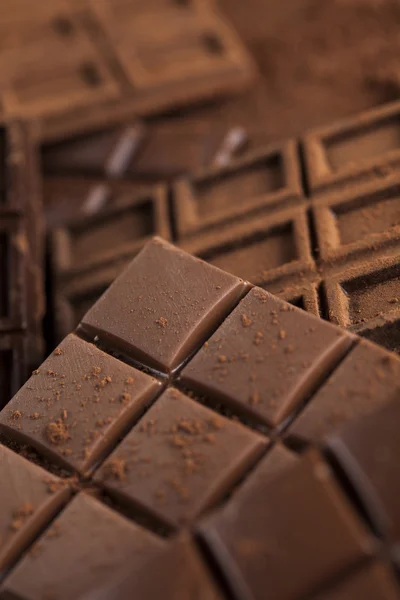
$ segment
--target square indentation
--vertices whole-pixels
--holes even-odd
[[[378,121],[362,128],[339,133],[325,140],[325,150],[329,164],[334,171],[350,165],[355,162],[369,160],[391,151],[400,149],[400,116],[396,115]]]
[[[257,211],[270,212],[285,208],[289,203],[298,202],[302,197],[300,174],[296,145],[293,139],[281,146],[272,148],[270,146],[260,151],[254,152],[241,159],[232,160],[228,166],[216,167],[211,168],[190,178],[181,180],[175,185],[174,194],[178,233],[182,238],[202,229],[215,226],[223,221],[231,221],[245,214]]]
[[[91,262],[91,259],[97,255],[100,247],[102,253],[111,250],[117,245],[122,245],[153,234],[155,230],[154,217],[154,208],[150,198],[128,210],[98,219],[93,219],[89,226],[84,223],[71,230],[71,241],[72,259],[74,263],[79,262],[83,256],[87,261]]]
[[[364,323],[400,307],[400,266],[396,266],[380,271],[371,273],[342,283],[342,287],[348,299],[349,320],[352,325],[360,325]]]
[[[94,183],[85,187],[76,185],[77,192],[82,196],[74,215],[70,217],[67,225],[59,229],[53,234],[55,267],[58,275],[86,271],[91,267],[104,265],[124,255],[132,258],[151,237],[157,234],[169,239],[169,229],[166,188],[160,187],[144,187],[126,183],[120,184],[116,183],[110,184]],[[88,212],[92,215],[82,221],[82,212]],[[74,185],[67,193],[72,196]],[[56,192],[63,199],[62,191]],[[101,205],[95,206],[99,200]]]
[[[222,228],[220,233],[208,232],[191,241],[184,244],[185,249],[217,267],[233,274],[252,283],[265,287],[266,283],[296,273],[300,270],[308,272],[314,265],[310,252],[306,214],[301,210],[280,213],[276,215],[250,219],[239,225]]]
[[[294,236],[293,223],[290,222],[267,231],[258,232],[238,240],[234,243],[220,246],[203,253],[200,257],[221,269],[253,282],[262,279],[266,272],[275,269],[298,259]]]
[[[368,235],[386,232],[400,224],[400,189],[397,196],[376,201],[373,197],[361,198],[348,205],[337,206],[332,212],[336,218],[340,236],[340,240],[342,244],[347,244],[358,241]]]
[[[321,258],[329,260],[338,256],[389,243],[400,236],[400,184],[397,182],[389,184],[384,184],[373,182],[358,188],[356,192],[349,194],[337,194],[325,199],[316,200],[314,206],[315,219]]]
[[[308,182],[312,192],[322,192],[334,186],[346,184],[354,186],[359,183],[374,180],[384,180],[397,169],[400,159],[400,113],[399,104],[389,104],[360,114],[354,117],[343,120],[328,126],[311,131],[305,135],[304,145]]]
[[[244,166],[232,172],[228,172],[207,180],[194,183],[194,191],[200,217],[219,211],[229,211],[234,204],[241,204],[250,198],[274,192],[283,187],[285,183],[283,169],[282,158],[276,154],[270,157],[259,160],[253,164]]]

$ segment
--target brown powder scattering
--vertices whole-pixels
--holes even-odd
[[[389,301],[389,303],[394,304],[400,303],[399,302],[399,298],[395,297],[391,298]]]
[[[131,394],[124,392],[120,397],[120,401],[123,405],[127,405],[130,403],[131,399]]]
[[[280,340],[284,340],[286,338],[286,334],[287,335],[285,330],[281,329],[279,332],[278,336]]]
[[[97,387],[104,388],[107,384],[112,382],[112,378],[110,376],[106,376],[100,381]]]
[[[57,356],[59,356],[63,354],[63,351],[59,348],[57,348],[55,349],[53,354]]]
[[[294,352],[295,350],[295,346],[289,344],[286,348],[285,346],[285,350],[284,350],[286,354],[289,354]]]
[[[61,412],[61,419],[65,421],[68,417],[68,413],[66,409],[63,409]]]
[[[103,479],[114,479],[122,481],[126,478],[126,462],[122,459],[116,458],[116,457],[108,460],[104,466],[103,472],[104,472]]]
[[[34,420],[38,420],[40,418],[40,414],[36,412],[34,412],[31,416],[30,414],[30,419]]]
[[[164,328],[167,326],[168,321],[167,319],[163,317],[159,317],[156,321],[157,322],[155,323]]]
[[[95,366],[94,368],[93,366],[92,373],[94,376],[98,376],[101,372],[101,368],[97,366]]]
[[[134,378],[132,377],[128,377],[126,380],[126,384],[131,385],[134,383]]]
[[[40,370],[38,369],[35,370],[31,373],[34,375],[38,375],[40,372]]]
[[[32,515],[34,511],[33,507],[30,503],[26,503],[18,509],[13,513],[13,520],[11,524],[11,530],[18,531],[24,524],[28,517]]]
[[[260,401],[260,396],[258,391],[256,391],[252,393],[249,398],[249,404],[253,406],[258,405]]]
[[[243,327],[248,327],[252,324],[252,320],[245,314],[242,314],[241,316],[241,320]]]
[[[218,358],[218,362],[223,363],[227,362],[227,357],[224,355],[220,355]]]
[[[48,423],[45,429],[45,437],[54,445],[59,445],[68,441],[70,438],[67,427],[60,418],[55,421]]]
[[[260,345],[262,342],[264,338],[264,336],[262,332],[258,331],[255,335],[254,342],[255,345]]]
[[[22,416],[22,412],[20,410],[16,409],[17,410],[13,410],[11,414],[11,419],[13,420],[17,420],[21,419]]]

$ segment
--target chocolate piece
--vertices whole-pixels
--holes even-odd
[[[110,356],[71,333],[39,368],[0,414],[0,429],[8,438],[32,446],[49,458],[70,468],[85,473],[107,454],[116,440],[131,426],[133,422],[160,390],[159,382]],[[13,418],[16,412],[20,415],[18,419]]]
[[[385,178],[389,174],[398,166],[400,157],[399,148],[400,143],[398,127],[399,113],[399,103],[393,103],[361,114],[309,132],[304,136],[304,149],[307,168],[307,180],[312,193],[318,193],[344,185],[348,186],[355,185],[362,181]]]
[[[315,200],[313,206],[320,259],[324,262],[328,262],[341,259],[348,260],[351,255],[390,244],[400,237],[400,183],[397,176],[388,181],[364,184],[349,192],[331,194]]]
[[[392,542],[398,543],[400,539],[400,512],[398,500],[398,460],[400,443],[398,433],[398,425],[400,414],[400,406],[397,399],[380,410],[352,424],[347,425],[339,434],[330,441],[329,448],[353,487],[379,533],[387,538]]]
[[[68,600],[79,597],[92,590],[105,585],[129,556],[132,571],[139,573],[149,560],[158,553],[163,546],[163,542],[154,535],[124,518],[86,493],[80,493],[44,533],[29,554],[25,555],[0,588],[0,600],[12,598],[28,600],[41,600],[55,594],[58,600]]]
[[[42,145],[42,158],[44,173],[48,176],[70,176],[103,177],[111,179],[125,176],[132,170],[132,164],[136,159],[144,139],[149,135],[148,128],[137,122],[132,122],[124,126],[118,126],[93,131]]]
[[[246,286],[242,281],[196,259],[157,238],[145,247],[122,277],[118,278],[97,303],[86,315],[82,321],[81,328],[87,334],[98,339],[105,344],[121,351],[136,360],[161,371],[168,372],[178,367],[208,336],[245,292]],[[125,318],[130,324],[128,329],[125,324]]]
[[[182,384],[204,394],[210,395],[229,408],[251,416],[260,422],[278,428],[316,389],[351,346],[352,337],[328,324],[318,320],[277,299],[260,289],[256,288],[249,292],[195,357],[184,369],[181,376]]]
[[[70,181],[62,193],[63,200],[66,204],[71,196],[81,205],[81,212],[87,213],[84,221],[77,215],[52,233],[54,255],[53,259],[57,275],[65,279],[65,275],[73,275],[113,261],[122,256],[132,258],[141,249],[143,245],[155,235],[160,235],[167,239],[171,236],[168,220],[167,193],[164,187],[147,187],[118,184],[109,184],[105,182],[74,182]],[[101,209],[95,210],[99,203],[102,203]],[[56,191],[59,199],[61,194]]]
[[[281,208],[301,200],[302,192],[300,177],[300,168],[298,162],[295,142],[291,140],[280,146],[267,148],[248,155],[244,159],[231,161],[230,165],[197,174],[189,179],[178,182],[174,189],[178,236],[184,237],[207,227],[214,226],[223,221],[241,217],[245,214]]]
[[[78,600],[129,600],[133,594],[139,594],[147,600],[159,600],[161,589],[163,600],[222,600],[223,597],[216,584],[212,580],[194,543],[187,536],[182,536],[161,551],[144,566],[140,573],[130,574],[131,568],[125,568],[125,574],[121,574],[117,581],[106,589],[102,588],[91,594]]]
[[[361,569],[350,575],[327,591],[313,596],[312,600],[352,600],[359,598],[365,600],[398,600],[400,596],[397,582],[394,575],[388,567],[382,563],[376,562]]]
[[[317,454],[310,454],[296,465],[273,480],[253,486],[236,501],[235,495],[223,509],[203,521],[199,527],[200,532],[223,572],[227,583],[239,598],[264,599],[266,586],[270,595],[275,600],[308,597],[322,585],[360,562],[372,551],[373,545],[366,530],[335,482],[327,465]],[[290,572],[290,578],[282,575]]]
[[[271,215],[260,216],[249,219],[240,224],[223,227],[219,232],[208,232],[197,238],[183,242],[182,247],[187,251],[194,254],[220,268],[261,286],[296,275],[299,283],[302,275],[307,272],[315,269],[310,250],[306,213],[303,208],[296,208]]]
[[[253,64],[241,42],[213,5],[193,3],[184,7],[167,2],[155,11],[151,6],[125,5],[122,10],[113,2],[97,0],[87,4],[86,9],[73,11],[63,4],[55,6],[46,13],[34,14],[34,8],[24,5],[24,20],[33,22],[31,36],[21,17],[13,22],[14,44],[7,43],[0,64],[0,73],[4,82],[3,105],[8,114],[22,114],[32,117],[41,117],[42,123],[40,137],[54,140],[65,134],[113,124],[170,108],[240,89],[254,78]]]
[[[212,110],[196,110],[182,115],[148,120],[143,123],[133,122],[123,126],[101,129],[51,143],[43,144],[42,151],[43,168],[46,175],[93,176],[112,178],[122,177],[151,182],[171,180],[175,178],[211,165],[223,150],[228,158],[236,152],[236,147],[225,149],[225,140],[229,134],[229,130],[224,130],[218,122]]]
[[[107,489],[118,498],[143,507],[161,521],[174,528],[190,522],[225,495],[262,451],[265,441],[262,437],[198,404],[174,389],[170,389],[161,396],[100,469],[95,479],[103,482]]]
[[[241,498],[246,498],[252,489],[257,490],[260,484],[265,484],[279,476],[287,470],[293,467],[299,461],[299,455],[291,451],[278,441],[268,450],[266,454],[259,462],[252,471],[248,473],[247,477],[235,491],[235,499],[240,501]]]
[[[10,568],[13,563],[51,520],[68,499],[70,492],[67,485],[60,479],[52,475],[0,444],[0,479],[2,492],[1,501],[0,524],[0,576]],[[13,417],[16,422],[21,418],[17,410]]]
[[[306,402],[308,407],[333,370],[340,374],[341,364],[355,337],[312,317],[269,294],[192,257],[157,238],[145,248],[83,320],[76,333],[69,335],[0,413],[0,441],[66,479],[52,481],[50,491],[74,489],[75,495],[57,519],[45,512],[41,525],[45,531],[34,530],[13,546],[13,570],[5,573],[0,588],[0,600],[41,600],[55,593],[60,600],[105,598],[128,593],[130,586],[157,595],[164,578],[163,593],[188,595],[192,589],[215,600],[221,596],[212,581],[215,576],[241,600],[264,598],[267,587],[272,598],[285,600],[309,597],[331,589],[379,555],[396,557],[396,538],[386,535],[378,546],[372,541],[365,523],[364,497],[356,503],[355,484],[343,477],[347,467],[338,468],[344,454],[336,450],[348,442],[332,443],[329,454],[338,482],[320,454],[314,452],[300,458],[282,445],[283,432]],[[371,497],[382,496],[385,515],[394,506],[392,498],[386,502],[387,490],[395,497],[394,451],[389,457],[380,449],[380,433],[377,445],[380,472],[388,478],[382,484],[374,471],[370,486],[384,486],[371,492]],[[168,545],[145,529],[167,536],[184,529],[186,536]],[[186,528],[189,524],[200,544],[196,552]],[[363,343],[364,352],[383,354],[370,344]],[[97,278],[96,269],[86,274],[87,281]],[[23,519],[29,510],[24,507],[16,516]],[[275,427],[270,439],[265,435],[267,427]],[[114,348],[122,352],[120,358],[110,355]],[[240,422],[236,412],[250,417]],[[169,327],[178,318],[179,329]],[[164,372],[155,371],[155,365],[162,365]],[[126,363],[141,362],[137,369]],[[373,511],[368,510],[376,531]],[[287,288],[287,294],[303,288]],[[176,388],[185,386],[187,396]],[[7,470],[3,486],[11,476]],[[143,527],[129,522],[139,520]]]
[[[1,356],[0,407],[4,405],[27,378],[32,365],[41,360],[43,347],[42,332],[42,320],[44,312],[43,283],[43,241],[42,204],[39,192],[38,171],[35,148],[32,139],[32,127],[16,120],[9,120],[0,124],[0,348]],[[10,358],[13,353],[18,362],[11,363]]]
[[[400,361],[396,356],[381,349],[367,341],[361,340],[337,368],[331,376],[317,392],[289,429],[289,434],[308,442],[318,442],[349,421],[353,421],[365,415],[373,413],[385,404],[395,400],[400,394]]]

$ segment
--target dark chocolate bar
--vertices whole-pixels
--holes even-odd
[[[265,589],[277,600],[353,598],[367,590],[371,598],[397,598],[399,589],[392,564],[399,544],[396,455],[397,398],[400,373],[400,358],[304,311],[157,238],[152,239],[82,319],[76,332],[69,334],[0,413],[0,480],[7,491],[0,524],[6,550],[0,549],[0,600],[41,600],[52,595],[59,600],[125,600],[134,597],[158,598],[161,584],[164,598],[265,599]]]
[[[113,127],[108,126],[70,137],[64,136],[62,140],[50,141],[42,144],[42,158],[44,174],[48,176],[99,177],[114,179],[123,177],[149,183],[170,181],[176,178],[213,165],[227,164],[231,158],[242,151],[247,145],[248,135],[240,120],[229,124],[221,123],[218,112],[222,110],[224,103],[216,103],[203,108],[181,111],[177,114],[150,119],[141,122],[136,121]]]
[[[43,225],[42,205],[36,151],[32,138],[32,127],[19,121],[3,121],[0,125],[0,373],[0,407],[4,405],[26,380],[33,365],[42,359],[43,346],[42,333],[42,320],[44,312],[43,267]]]

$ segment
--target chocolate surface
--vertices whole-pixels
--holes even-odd
[[[112,492],[131,502],[141,505],[167,524],[174,527],[191,522],[226,493],[235,481],[239,480],[262,450],[266,442],[262,437],[198,404],[173,388],[164,393],[127,436],[123,442],[104,464],[96,477]]]
[[[34,5],[24,0],[4,0],[0,7],[0,105],[5,124],[0,129],[0,491],[0,600],[92,600],[143,597],[255,600],[266,596],[284,600],[399,597],[399,556],[397,440],[398,359],[369,342],[400,352],[399,272],[400,232],[398,25],[400,9],[396,0],[291,0],[290,4],[269,0],[147,0],[58,0]],[[40,140],[48,241],[46,264],[36,142]],[[42,367],[43,266],[48,307],[44,325],[47,352],[53,351]],[[159,240],[139,251],[154,234],[164,237],[208,262],[208,266]],[[36,371],[14,399],[8,402],[33,367]],[[253,307],[255,296],[269,300]]]
[[[218,330],[182,372],[182,384],[216,397],[221,403],[242,413],[249,414],[259,421],[273,427],[278,427],[293,413],[318,385],[320,380],[341,358],[351,345],[353,338],[326,323],[317,321],[287,304],[276,299],[261,289],[255,288],[239,304]]]
[[[400,513],[397,499],[397,484],[398,466],[397,462],[399,439],[397,433],[397,422],[399,411],[398,401],[394,401],[373,414],[345,427],[339,435],[331,440],[330,447],[333,454],[356,491],[360,499],[378,531],[397,543],[400,536]]]
[[[8,437],[37,448],[46,455],[66,466],[84,473],[106,454],[108,450],[123,432],[127,430],[135,418],[161,389],[160,382],[104,353],[71,333],[41,366],[7,405],[0,417],[0,431],[6,432]]]
[[[242,281],[188,255],[156,238],[141,253],[124,276],[116,281],[82,320],[81,327],[91,337],[97,336],[99,340],[159,370],[168,372],[179,366],[183,360],[199,346],[246,290],[246,286]],[[159,268],[161,260],[165,261],[165,268],[160,272]],[[129,328],[120,316],[125,315]]]
[[[28,600],[39,600],[54,593],[60,600],[80,597],[97,586],[105,585],[128,555],[135,564],[135,570],[139,571],[146,562],[162,548],[163,542],[151,533],[128,521],[88,494],[82,492],[76,496],[35,545],[8,577],[0,592],[0,598],[24,598]]]
[[[148,243],[72,334],[66,337],[14,398],[0,411],[0,481],[7,489],[0,527],[7,544],[0,546],[4,569],[0,574],[0,600],[16,600],[129,598],[132,594],[158,597],[161,584],[166,599],[190,595],[218,600],[233,594],[239,600],[264,598],[266,588],[276,600],[299,600],[324,594],[350,594],[363,589],[391,598],[398,590],[383,557],[396,558],[397,539],[396,418],[397,400],[389,395],[398,383],[397,357],[258,289],[156,238]],[[326,405],[329,414],[334,400],[341,397],[352,402],[347,428],[328,441],[314,433],[305,441],[314,448],[305,453],[292,431],[311,407]],[[361,385],[355,376],[360,359],[368,368]],[[168,328],[172,318],[180,317],[180,333]],[[371,411],[382,404],[391,415]],[[369,406],[359,404],[354,385]],[[369,390],[380,399],[367,403]],[[156,359],[164,371],[154,368]],[[145,307],[136,308],[141,297]]]
[[[373,413],[382,406],[395,401],[399,393],[400,361],[396,356],[381,349],[367,341],[363,340],[354,348],[338,367],[333,374],[318,391],[289,429],[289,434],[309,442],[316,442],[329,435],[349,421],[353,421],[365,415]]]
[[[68,500],[70,493],[68,486],[59,479],[10,450],[4,446],[0,445],[0,480],[2,484],[2,495],[0,521],[1,546],[0,551],[0,574],[6,572],[12,565],[14,561],[36,537],[44,526]]]
[[[235,496],[229,505],[204,522],[200,529],[201,534],[221,565],[227,582],[241,597],[263,598],[266,584],[271,595],[278,600],[310,596],[324,580],[328,580],[338,575],[345,565],[357,565],[372,548],[366,530],[337,486],[326,464],[317,455],[313,454],[272,481],[260,481],[257,487],[253,487],[235,503]],[[290,573],[291,577],[282,577],[282,573]]]
[[[315,596],[315,600],[351,600],[355,598],[362,598],[366,600],[397,600],[399,596],[398,586],[394,575],[391,571],[385,564],[376,563],[372,565],[362,568],[353,575],[352,574],[330,590],[322,593]]]
[[[187,536],[182,536],[170,544],[168,548],[164,548],[142,568],[141,572],[131,574],[129,570],[119,575],[117,581],[106,589],[102,588],[86,596],[84,600],[128,600],[134,591],[141,594],[143,598],[150,600],[158,600],[161,588],[164,599],[169,600],[185,600],[189,598],[196,600],[221,600],[224,596],[217,585],[210,576],[194,543]]]

